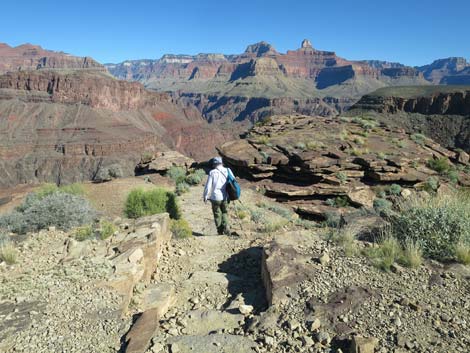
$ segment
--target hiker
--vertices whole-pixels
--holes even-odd
[[[230,172],[233,177],[233,174],[230,169],[223,166],[222,157],[216,157],[211,160],[213,169],[210,172],[205,187],[203,198],[205,203],[210,200],[217,230],[219,235],[229,235],[228,220],[228,204],[229,200],[226,188],[226,183]]]

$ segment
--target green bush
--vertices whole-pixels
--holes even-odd
[[[204,170],[202,169],[197,169],[185,177],[185,182],[190,185],[198,185],[203,181],[206,176],[206,174]]]
[[[117,230],[117,227],[112,223],[106,220],[102,220],[100,223],[99,236],[99,238],[103,240],[108,238],[114,234]]]
[[[123,177],[124,174],[120,165],[118,164],[113,164],[105,167],[101,167],[94,178],[95,181],[103,182],[105,181],[109,181],[115,178],[118,178]]]
[[[84,241],[93,237],[93,230],[91,225],[85,225],[87,226],[78,227],[75,231],[74,235],[77,241]]]
[[[425,142],[426,138],[423,134],[417,133],[410,135],[411,140],[412,140],[417,144],[423,146]]]
[[[439,186],[439,179],[436,177],[431,176],[425,181],[424,186],[424,190],[428,192],[436,192]]]
[[[130,218],[137,218],[145,216],[167,212],[169,213],[171,218],[175,219],[179,219],[181,216],[176,196],[175,194],[166,190],[161,188],[157,188],[147,191],[139,188],[131,191],[126,199],[125,210],[126,216]]]
[[[401,204],[397,213],[391,215],[390,220],[392,227],[393,235],[403,244],[410,242],[420,245],[425,257],[441,260],[452,258],[457,244],[470,244],[470,198],[466,195],[452,194],[454,195],[437,195],[425,198],[416,196],[408,199]]]
[[[398,194],[399,196],[402,190],[401,186],[397,184],[393,184],[389,186],[387,190],[388,194],[397,196]]]
[[[347,198],[347,197],[342,196],[338,196],[337,198],[331,199],[326,200],[326,204],[329,206],[338,208],[347,207],[349,206],[349,201]]]
[[[389,271],[391,267],[401,256],[401,248],[399,242],[395,238],[391,237],[386,237],[376,246],[365,250],[365,254],[371,261],[373,265],[385,271]]]
[[[176,184],[175,191],[178,196],[180,196],[185,193],[188,192],[190,187],[186,182],[182,181],[183,182],[179,182]]]
[[[76,183],[65,185],[59,187],[55,184],[48,183],[43,185],[34,193],[37,198],[41,199],[54,193],[59,192],[65,193],[67,194],[79,196],[83,196],[85,193],[83,186],[80,184]]]
[[[171,223],[171,227],[170,227],[174,237],[179,238],[177,239],[187,238],[191,236],[192,236],[192,230],[189,224],[186,220],[182,219],[178,219],[180,220],[172,220]]]
[[[186,168],[178,166],[173,166],[166,172],[166,176],[167,176],[176,183],[178,183],[184,181],[186,174],[187,173]]]
[[[21,234],[45,229],[51,226],[55,226],[60,229],[65,230],[85,224],[89,223],[96,217],[96,212],[91,206],[88,201],[79,196],[68,194],[61,192],[57,192],[44,196],[40,196],[34,193],[28,195],[22,205],[9,214],[4,215],[0,217],[0,228]]]
[[[450,165],[449,160],[445,157],[441,157],[443,158],[432,158],[427,161],[427,166],[432,169],[441,174],[445,173],[446,172],[450,169]]]
[[[376,198],[373,202],[373,206],[376,211],[380,213],[382,213],[390,211],[392,207],[392,203],[389,201],[383,198]]]
[[[340,183],[341,184],[342,184],[346,183],[348,179],[347,175],[343,172],[340,171],[335,174],[338,179]]]

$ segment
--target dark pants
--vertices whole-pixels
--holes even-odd
[[[218,234],[220,235],[225,234],[229,235],[228,220],[228,202],[226,201],[217,201],[211,200],[213,215],[214,215],[214,219]]]

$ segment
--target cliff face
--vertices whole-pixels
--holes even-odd
[[[76,103],[85,104],[91,107],[108,109],[113,111],[139,109],[153,106],[162,101],[169,100],[167,95],[148,91],[141,84],[134,82],[118,81],[109,76],[86,71],[82,72],[77,71],[69,73],[51,70],[39,70],[35,71],[21,71],[8,73],[0,77],[0,88],[28,91],[43,92],[49,94],[52,102],[63,103]]]
[[[406,84],[426,84],[421,74],[413,68],[385,63],[371,63],[364,61],[351,61],[338,57],[335,52],[318,50],[313,47],[310,41],[304,39],[300,49],[279,53],[270,43],[262,42],[249,45],[244,53],[236,55],[208,54],[200,54],[196,56],[180,55],[166,55],[158,60],[138,60],[106,65],[111,74],[118,78],[140,81],[149,88],[159,91],[170,91],[186,100],[189,95],[203,95],[217,98],[219,110],[223,116],[229,116],[228,121],[234,117],[231,111],[238,110],[237,117],[244,116],[252,120],[259,116],[266,116],[266,104],[262,104],[259,112],[255,114],[250,109],[242,111],[226,104],[242,97],[248,100],[269,100],[269,106],[273,105],[275,99],[285,99],[298,102],[292,111],[273,111],[273,113],[281,113],[311,111],[319,115],[328,115],[337,114],[339,106],[334,104],[327,108],[328,102],[353,102],[369,91],[389,85]],[[203,112],[213,112],[212,104],[199,108]],[[206,115],[207,120],[214,120],[214,114]],[[307,102],[308,99],[316,100],[316,103]]]
[[[11,47],[5,43],[0,43],[0,74],[9,71],[26,70],[47,68],[64,69],[85,69],[106,72],[105,67],[89,57],[76,57],[60,52],[45,50],[39,46],[28,44],[21,45],[16,47]]]
[[[195,108],[176,102],[169,95],[145,90],[141,84],[116,80],[104,74],[83,70],[74,72],[38,70],[30,72],[23,71],[0,76],[0,187],[43,181],[62,183],[93,179],[99,170],[113,164],[118,164],[126,175],[132,175],[143,153],[176,149],[197,159],[205,159],[214,154],[215,146],[223,142],[225,137],[210,127]]]
[[[377,119],[392,126],[403,127],[409,132],[420,132],[432,138],[447,147],[460,148],[470,152],[470,86],[435,86],[426,88],[418,87],[399,88],[391,90],[383,89],[365,96],[357,103],[351,109],[347,114],[352,115],[362,114],[366,111]]]
[[[470,63],[467,62],[465,58],[459,57],[452,57],[448,58],[435,60],[432,64],[419,67],[418,70],[423,73],[423,74],[426,79],[434,84],[440,84],[461,85],[470,84]]]
[[[441,92],[437,91],[427,95],[411,97],[404,97],[372,94],[365,96],[356,104],[351,108],[372,109],[382,113],[395,113],[400,112],[413,113],[417,113],[425,115],[470,115],[470,88],[448,92]]]

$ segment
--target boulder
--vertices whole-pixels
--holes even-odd
[[[375,347],[376,347],[378,343],[378,339],[374,338],[367,338],[358,336],[354,336],[352,340],[350,349],[350,353],[374,353],[375,351]]]
[[[186,353],[202,352],[207,353],[242,353],[253,352],[257,346],[250,338],[243,336],[238,336],[226,334],[211,334],[213,335],[201,336],[179,336],[171,338],[167,341],[171,348],[171,352]]]
[[[177,151],[167,151],[163,152],[158,152],[154,154],[150,161],[143,163],[139,164],[138,168],[150,172],[163,173],[167,172],[170,168],[175,166],[180,167],[189,168],[194,164],[194,160],[184,155]]]

